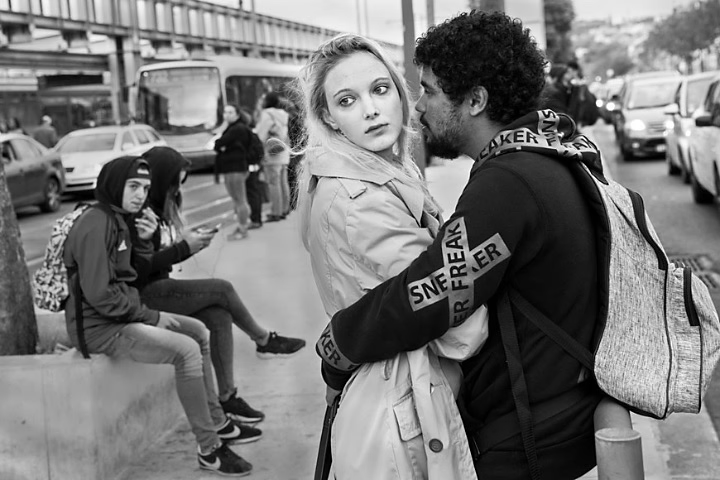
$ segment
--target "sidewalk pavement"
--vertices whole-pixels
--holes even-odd
[[[284,335],[300,336],[308,340],[308,346],[290,359],[261,360],[254,355],[254,343],[239,329],[234,329],[235,347],[235,373],[239,394],[253,406],[265,412],[266,420],[258,425],[263,431],[263,438],[257,442],[232,448],[255,466],[250,477],[256,480],[307,480],[312,478],[324,411],[324,385],[319,373],[319,359],[314,351],[314,343],[327,322],[313,279],[307,253],[303,248],[297,226],[297,214],[293,213],[285,221],[265,224],[263,228],[251,231],[247,240],[229,242],[224,237],[232,228],[224,228],[210,247],[183,264],[175,278],[215,277],[227,279],[234,284],[246,305],[261,324]],[[707,480],[720,478],[720,444],[707,413],[704,409],[699,415],[675,414],[664,422],[633,415],[633,427],[641,433],[646,480],[686,479]],[[178,430],[158,438],[157,446],[128,466],[121,478],[136,480],[208,480],[221,477],[198,469],[195,452],[196,445],[186,420],[180,417]],[[466,157],[427,168],[426,173],[430,190],[445,210],[445,219],[449,217],[466,182],[472,162]],[[598,479],[597,472],[592,471],[582,479]]]

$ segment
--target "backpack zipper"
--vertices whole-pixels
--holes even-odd
[[[699,318],[693,302],[692,293],[692,273],[690,267],[683,267],[683,285],[685,309],[691,326],[698,327],[700,326]]]

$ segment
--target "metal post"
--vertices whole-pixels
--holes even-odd
[[[426,0],[427,23],[427,27],[429,28],[435,25],[434,6],[434,0]]]
[[[404,30],[403,41],[404,39],[404,74],[410,89],[417,96],[420,86],[419,76],[416,68],[413,62],[415,43],[414,19],[413,6],[412,0],[402,0],[402,15]],[[427,164],[425,147],[423,142],[417,142],[414,152],[414,159],[424,176],[425,168]]]
[[[598,473],[598,480],[642,480],[644,476],[644,468],[642,454],[642,445],[640,433],[633,430],[628,410],[607,396],[600,403],[596,409],[594,417],[595,429],[595,443]]]

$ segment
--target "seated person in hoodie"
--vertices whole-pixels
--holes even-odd
[[[142,156],[150,166],[152,179],[149,197],[149,207],[158,219],[159,227],[151,238],[151,256],[139,256],[133,265],[139,276],[132,284],[139,290],[143,303],[151,308],[194,317],[202,321],[210,331],[210,353],[216,376],[221,405],[228,416],[244,423],[255,423],[264,420],[264,413],[253,408],[242,398],[237,396],[233,367],[234,347],[232,327],[233,322],[256,343],[256,355],[264,359],[289,357],[304,347],[306,342],[302,339],[282,336],[260,325],[245,306],[232,284],[226,280],[213,278],[195,279],[170,279],[173,265],[184,261],[208,245],[214,236],[213,232],[184,228],[181,216],[182,197],[180,187],[186,177],[190,162],[177,151],[168,147],[154,147]],[[134,233],[132,242],[143,241]]]
[[[149,209],[143,209],[151,182],[149,163],[138,157],[125,156],[107,163],[100,172],[95,193],[99,208],[90,208],[76,220],[65,242],[64,259],[73,283],[78,274],[81,294],[82,321],[79,333],[76,324],[75,293],[72,288],[65,309],[67,330],[75,347],[85,344],[90,353],[102,353],[114,358],[126,358],[142,363],[174,365],[177,393],[198,444],[198,460],[200,468],[231,476],[247,475],[253,466],[229,449],[227,445],[258,440],[261,436],[260,430],[237,423],[226,416],[219,403],[212,378],[208,332],[202,322],[192,318],[151,309],[142,303],[138,290],[130,285],[136,278],[136,272],[131,264],[131,256],[149,255],[153,249],[150,239],[157,228],[157,220]],[[128,224],[137,230],[139,238],[133,246]]]

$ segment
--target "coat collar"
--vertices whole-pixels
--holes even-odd
[[[309,161],[308,167],[311,175],[317,177],[328,177],[345,178],[371,182],[379,185],[383,185],[393,179],[392,175],[386,172],[375,171],[361,166],[341,155],[336,156],[326,153],[321,153]]]
[[[308,162],[308,169],[313,178],[310,183],[310,191],[314,190],[320,177],[344,178],[374,183],[378,185],[385,185],[389,183],[388,188],[395,194],[401,198],[414,218],[420,223],[423,211],[424,199],[424,192],[408,185],[396,178],[390,173],[372,170],[361,166],[343,156],[334,156],[326,153],[322,153]]]

